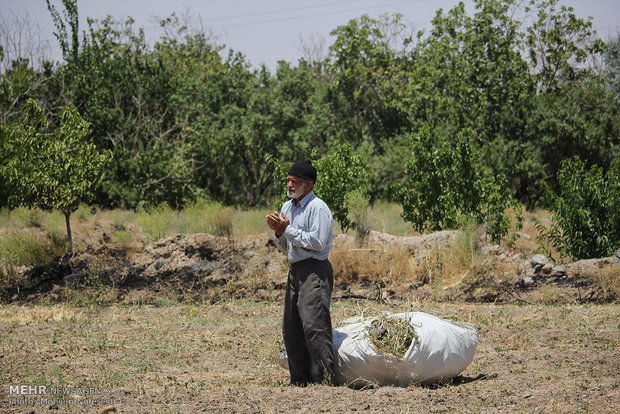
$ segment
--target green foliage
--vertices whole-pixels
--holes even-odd
[[[20,109],[31,97],[48,114],[73,103],[91,127],[92,142],[99,150],[110,150],[114,159],[93,196],[98,207],[148,209],[164,204],[178,209],[203,197],[232,206],[272,205],[284,188],[268,159],[292,161],[306,158],[316,149],[319,159],[345,141],[367,162],[368,181],[365,190],[372,201],[393,200],[393,183],[406,180],[405,166],[409,160],[408,138],[428,125],[439,141],[456,147],[460,131],[471,130],[471,150],[479,153],[479,164],[497,178],[496,188],[504,188],[502,175],[514,196],[530,208],[540,203],[539,179],[558,189],[556,177],[562,161],[573,156],[607,170],[620,143],[620,110],[615,82],[617,39],[607,45],[603,75],[594,64],[606,50],[589,20],[578,18],[571,7],[561,7],[559,0],[532,0],[528,3],[511,0],[475,0],[473,13],[466,13],[464,3],[436,14],[431,30],[415,37],[398,13],[374,18],[364,15],[334,29],[328,57],[322,62],[280,62],[274,74],[264,67],[252,68],[241,53],[228,52],[205,33],[191,28],[174,15],[161,21],[162,35],[152,45],[130,17],[121,22],[112,17],[88,21],[85,30],[80,31],[77,0],[47,1],[64,61],[35,69],[24,57],[8,62],[0,76],[0,145],[7,141],[21,118]],[[0,180],[0,207],[8,206],[10,183]],[[0,165],[6,165],[6,153],[1,152]],[[346,195],[334,203],[346,206]]]
[[[34,232],[19,230],[13,230],[3,234],[0,243],[0,263],[4,262],[12,266],[33,266],[44,265],[49,263],[56,258],[66,253],[66,245],[63,239],[54,235],[45,236]]]
[[[512,209],[515,214],[516,221],[515,226],[517,230],[521,230],[523,218],[521,214],[521,205],[517,200],[512,197],[510,190],[505,183],[505,177],[501,176],[496,176],[492,177],[487,175],[481,179],[480,184],[481,191],[479,205],[477,210],[472,211],[472,215],[481,223],[485,224],[487,233],[494,243],[499,243],[502,238],[507,235],[512,223],[507,213],[507,209]],[[513,242],[518,236],[516,233],[511,235],[510,241]]]
[[[316,194],[327,203],[331,210],[334,218],[340,225],[343,230],[355,228],[354,223],[349,219],[350,203],[349,197],[354,191],[366,198],[367,168],[367,162],[363,157],[355,153],[351,145],[347,143],[339,143],[328,153],[319,158],[319,151],[313,151],[314,164],[318,172],[317,182],[315,188]]]
[[[354,151],[351,145],[345,142],[339,142],[326,154],[321,155],[317,150],[312,151],[313,164],[317,170],[317,181],[314,187],[314,192],[329,206],[334,218],[340,225],[343,230],[354,229],[356,225],[355,221],[351,221],[349,217],[353,195],[356,212],[360,209],[360,202],[359,197],[363,198],[368,206],[367,186],[367,170],[365,158]],[[271,156],[267,156],[266,161],[273,173],[276,183],[281,183],[281,196],[276,208],[280,209],[287,197],[286,187],[285,183],[290,162],[278,162]]]
[[[593,56],[600,55],[604,49],[604,42],[597,37],[592,25],[591,19],[585,20],[577,17],[574,13],[574,9],[563,5],[558,9],[559,0],[532,0],[525,12],[536,11],[537,19],[532,25],[527,28],[527,43],[531,65],[536,73],[539,88],[546,89],[554,89],[559,88],[566,84],[581,80],[592,75],[595,70],[593,66],[586,64]]]
[[[508,0],[477,0],[475,15],[468,16],[462,3],[445,13],[437,12],[429,36],[422,36],[412,54],[406,93],[401,102],[413,114],[415,130],[427,124],[432,125],[438,135],[449,141],[466,127],[472,130],[483,155],[481,161],[497,175],[504,174],[514,195],[530,206],[535,205],[539,195],[535,184],[540,179],[554,180],[560,161],[575,154],[592,162],[608,165],[609,159],[601,161],[608,152],[610,141],[617,143],[619,123],[617,109],[610,105],[606,96],[596,86],[599,82],[595,66],[589,63],[600,58],[604,45],[597,39],[590,22],[577,18],[570,7],[557,8],[557,0],[532,1],[525,11],[518,3]],[[534,21],[518,18],[533,9],[537,14]]]
[[[616,103],[620,104],[620,35],[618,35],[608,43],[605,53],[605,65],[604,72],[608,87],[615,98]]]
[[[547,194],[551,199],[552,221],[549,228],[538,221],[537,226],[540,240],[552,246],[561,254],[576,259],[583,259],[609,256],[620,247],[620,162],[617,158],[610,169],[605,174],[600,167],[594,165],[588,171],[585,164],[576,157],[564,161],[558,175],[560,191],[557,195],[547,188]]]
[[[275,159],[270,153],[265,156],[265,162],[268,167],[273,173],[275,185],[280,189],[279,197],[278,197],[275,208],[279,211],[286,200],[288,199],[287,194],[287,188],[286,183],[288,172],[290,166],[290,162],[282,162]]]
[[[385,14],[378,19],[373,19],[366,15],[351,20],[345,25],[339,26],[330,33],[336,38],[330,49],[328,72],[333,76],[334,80],[330,85],[330,105],[332,110],[331,117],[350,142],[357,144],[368,140],[379,150],[383,139],[391,139],[402,128],[408,126],[410,117],[408,109],[399,104],[402,86],[406,81],[404,58],[412,41],[400,14],[389,15]]]
[[[61,0],[64,7],[63,14],[64,20],[56,8],[50,0],[46,0],[46,4],[54,22],[57,31],[53,34],[58,40],[65,59],[68,60],[77,58],[79,46],[78,38],[79,34],[79,23],[77,5],[77,0]],[[71,41],[69,41],[69,34],[67,29],[67,25],[70,25],[71,35]]]
[[[22,117],[19,124],[11,127],[8,138],[4,144],[3,149],[7,160],[0,170],[1,175],[7,180],[13,191],[9,200],[15,206],[25,206],[59,210],[65,215],[67,222],[67,234],[71,249],[72,242],[69,219],[70,214],[76,210],[82,201],[87,201],[92,197],[94,188],[101,179],[105,166],[111,161],[109,152],[100,153],[93,144],[88,142],[90,124],[84,120],[72,105],[62,110],[59,116],[60,125],[50,133],[50,126],[42,110],[34,100],[29,100],[22,110]]]
[[[99,153],[93,144],[89,143],[87,138],[90,126],[80,115],[74,106],[63,109],[59,115],[60,126],[48,136],[49,125],[41,108],[31,99],[22,109],[23,114],[20,124],[13,127],[4,148],[8,161],[2,168],[3,174],[18,192],[11,197],[15,205],[35,206],[44,209],[57,209],[65,213],[71,213],[77,209],[80,201],[88,199],[93,193],[93,187],[100,179],[104,168],[110,159],[109,153]]]
[[[462,216],[473,217],[480,223],[487,223],[487,232],[496,244],[508,231],[510,221],[504,211],[513,204],[509,189],[505,186],[503,177],[494,177],[483,171],[472,145],[469,133],[461,133],[455,138],[456,144],[454,150],[449,142],[438,143],[428,127],[421,132],[412,136],[410,153],[411,158],[406,167],[407,178],[404,183],[396,185],[396,198],[403,207],[402,217],[411,223],[417,231],[431,230],[435,231],[447,228],[457,228]]]

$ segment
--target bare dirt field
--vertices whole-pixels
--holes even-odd
[[[400,238],[374,232],[362,247],[339,235],[331,258],[336,274],[331,316],[335,324],[350,317],[382,311],[423,311],[452,321],[473,323],[480,327],[480,341],[473,362],[452,382],[430,386],[352,388],[320,385],[299,388],[288,386],[288,372],[275,363],[281,341],[280,320],[287,261],[262,236],[248,239],[225,239],[203,234],[173,236],[146,244],[109,244],[98,240],[78,254],[44,266],[17,269],[6,275],[0,310],[0,412],[31,413],[67,412],[108,413],[205,413],[432,412],[620,413],[620,306],[617,301],[620,277],[620,256],[556,265],[534,263],[530,258],[499,246],[462,244],[455,232],[439,232],[428,236]]]
[[[619,305],[568,305],[562,306],[494,304],[450,304],[424,301],[394,306],[365,301],[334,301],[333,316],[336,322],[364,311],[377,310],[401,311],[411,309],[423,311],[452,320],[473,322],[480,326],[480,341],[473,363],[451,383],[428,387],[412,385],[406,388],[381,387],[356,390],[342,386],[334,387],[318,385],[301,388],[288,386],[288,374],[275,361],[280,335],[280,304],[245,300],[208,305],[72,307],[67,305],[33,306],[8,305],[0,308],[0,363],[3,387],[0,397],[0,411],[22,413],[73,412],[176,413],[214,412],[221,413],[356,412],[360,411],[394,413],[411,412],[620,412]],[[46,394],[16,394],[9,386],[45,386]]]

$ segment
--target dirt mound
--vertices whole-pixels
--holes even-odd
[[[72,256],[67,255],[47,265],[19,269],[15,285],[7,290],[8,300],[19,300],[47,293],[60,286],[75,289],[83,287],[103,284],[119,289],[121,293],[134,289],[151,288],[157,290],[164,286],[172,286],[178,289],[200,290],[227,283],[254,254],[252,252],[260,248],[255,241],[246,239],[235,240],[204,234],[193,234],[168,237],[146,245],[136,244],[115,244],[103,243],[96,247],[91,245],[87,249]]]
[[[448,244],[456,238],[458,234],[458,231],[440,231],[425,235],[419,236],[396,236],[376,231],[370,231],[367,240],[371,243],[378,243],[387,247],[394,246],[399,246],[415,254],[425,250]]]
[[[58,297],[60,289],[107,288],[112,289],[112,301],[134,298],[136,291],[169,292],[184,298],[198,297],[212,300],[249,297],[261,300],[279,299],[283,293],[287,267],[286,260],[265,235],[232,239],[204,234],[180,234],[147,244],[130,244],[101,242],[89,244],[85,251],[61,258],[44,266],[18,269],[14,284],[4,291],[4,300],[13,301],[30,300],[47,296]],[[367,240],[375,249],[348,249],[357,255],[368,254],[364,250],[375,250],[374,255],[384,255],[397,248],[404,252],[413,264],[409,275],[397,281],[391,280],[389,259],[384,267],[387,278],[359,280],[345,280],[343,270],[335,267],[336,286],[334,298],[361,298],[382,301],[406,301],[418,298],[480,302],[609,302],[617,299],[617,282],[620,276],[620,258],[616,257],[580,261],[559,266],[536,263],[520,254],[512,254],[500,246],[481,244],[478,250],[483,259],[454,280],[440,285],[426,276],[416,275],[433,249],[449,249],[459,233],[455,231],[444,231],[416,237],[399,237],[372,231]],[[354,236],[340,233],[335,240],[335,244],[354,245]]]

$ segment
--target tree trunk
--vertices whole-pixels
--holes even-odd
[[[73,242],[71,228],[70,222],[70,218],[71,212],[65,212],[65,219],[66,223],[67,235],[69,249],[69,253],[73,255]]]

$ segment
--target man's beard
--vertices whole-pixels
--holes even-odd
[[[288,197],[291,198],[298,199],[303,193],[303,186],[301,186],[296,189],[297,190],[288,189],[287,192]]]

